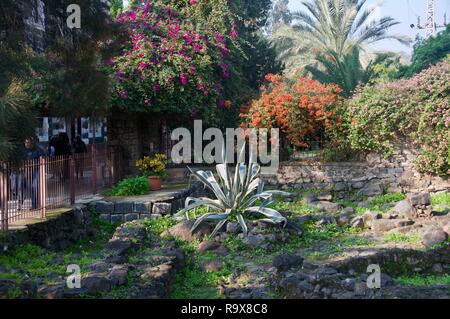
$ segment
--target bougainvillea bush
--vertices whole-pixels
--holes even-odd
[[[225,35],[220,32],[215,32],[192,19],[188,19],[172,7],[165,5],[163,1],[147,1],[119,15],[117,21],[124,36],[115,42],[119,47],[118,56],[106,62],[111,66],[115,82],[114,107],[124,110],[143,112],[174,112],[189,115],[202,115],[204,119],[217,107],[221,85],[221,79],[230,77],[230,67],[226,62],[226,58],[229,52],[227,45],[229,35]]]
[[[409,142],[420,152],[416,162],[416,167],[420,172],[433,174],[444,175],[449,173],[450,165],[450,105],[450,61],[448,60],[437,64],[409,79],[405,79],[389,83],[361,88],[349,102],[347,112],[349,123],[349,142],[354,149],[366,151],[378,151],[383,152],[387,155],[391,154],[402,141]]]
[[[337,85],[323,84],[317,81],[307,78],[299,78],[296,82],[292,83],[278,75],[269,74],[265,77],[269,84],[262,86],[260,98],[252,101],[248,109],[243,109],[241,116],[244,120],[246,125],[256,128],[278,128],[282,131],[293,146],[300,148],[308,147],[308,141],[315,137],[324,136],[329,137],[333,136],[332,132],[340,126],[340,118],[337,111],[338,106],[342,105],[343,100],[340,94],[342,91]],[[329,142],[339,143],[338,139]]]

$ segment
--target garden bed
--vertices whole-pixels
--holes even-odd
[[[171,216],[128,222],[118,227],[101,221],[96,213],[93,222],[98,230],[94,237],[89,237],[68,248],[61,250],[44,249],[33,245],[22,246],[0,257],[0,293],[2,297],[19,298],[213,298],[430,298],[450,298],[450,248],[447,234],[439,240],[439,232],[434,233],[436,242],[430,242],[430,230],[442,229],[448,231],[450,200],[448,192],[432,196],[433,216],[413,219],[404,225],[402,216],[395,216],[398,204],[407,197],[402,194],[386,194],[357,202],[333,201],[332,196],[313,190],[295,192],[286,201],[272,205],[291,221],[285,229],[257,222],[249,222],[249,236],[243,236],[236,224],[228,223],[215,238],[207,238],[212,226],[204,224],[191,234],[192,221],[177,223]],[[79,264],[82,272],[81,289],[67,289],[65,282],[67,264]],[[368,277],[367,266],[378,263],[381,271],[381,289],[368,289],[366,282]],[[373,220],[392,221],[397,227],[387,230],[375,230]]]

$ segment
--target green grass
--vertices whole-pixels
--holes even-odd
[[[388,234],[383,237],[383,241],[387,243],[397,243],[399,244],[404,243],[415,244],[420,243],[421,240],[420,237],[419,233],[413,234],[392,233]]]
[[[424,276],[418,275],[407,277],[399,277],[395,279],[395,282],[399,284],[415,286],[421,286],[444,285],[450,285],[450,275],[448,274],[443,274],[445,275],[433,276]]]
[[[432,204],[435,205],[441,204],[450,205],[450,193],[438,193],[440,194],[435,194],[431,195],[432,199]]]
[[[176,222],[173,218],[169,217],[162,217],[164,218],[150,219],[146,219],[143,223],[145,226],[153,232],[159,235],[168,229],[176,224]]]

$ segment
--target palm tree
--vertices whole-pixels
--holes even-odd
[[[309,73],[321,81],[335,83],[341,85],[345,93],[349,95],[358,83],[364,83],[369,79],[371,72],[371,66],[375,63],[367,58],[373,56],[377,59],[376,54],[370,53],[369,45],[384,39],[394,39],[406,44],[410,42],[410,38],[387,34],[390,28],[398,24],[392,17],[383,17],[377,20],[372,18],[374,7],[365,7],[367,0],[306,0],[302,2],[306,10],[292,13],[293,25],[280,28],[273,31],[272,40],[279,52],[279,57],[287,62],[287,76]]]
[[[340,57],[351,52],[355,46],[362,50],[363,45],[372,44],[381,40],[388,39],[394,39],[406,44],[409,43],[409,39],[405,37],[388,34],[388,30],[399,23],[391,17],[383,17],[379,19],[372,19],[372,15],[374,8],[365,8],[366,0],[306,0],[301,2],[305,6],[306,11],[293,12],[292,17],[294,21],[293,29],[299,32],[318,49],[324,54],[336,54]]]

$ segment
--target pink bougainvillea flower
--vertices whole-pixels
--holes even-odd
[[[180,77],[180,81],[183,86],[186,86],[188,82],[188,78],[186,74],[181,74]]]
[[[190,4],[193,6],[195,6],[197,2],[197,0],[190,0]]]
[[[145,62],[143,61],[139,63],[139,66],[144,69],[145,68],[149,67],[147,66],[149,65]]]
[[[121,99],[127,99],[128,97],[128,92],[125,90],[122,91],[121,92],[120,90],[119,95]]]
[[[157,83],[157,84],[154,85],[154,88],[156,92],[160,92],[161,90],[161,85]]]

